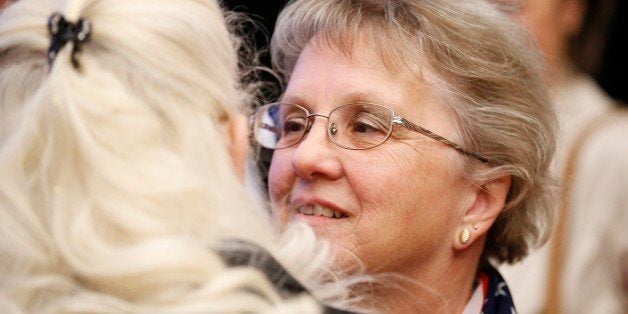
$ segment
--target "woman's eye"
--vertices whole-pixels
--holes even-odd
[[[386,133],[386,128],[380,123],[371,119],[361,119],[359,120],[355,120],[352,124],[352,131],[356,133],[361,133],[382,132]]]
[[[366,133],[370,132],[377,131],[374,127],[366,123],[360,122],[359,121],[354,123],[353,130],[358,133]]]
[[[301,132],[305,129],[305,124],[303,120],[292,119],[285,122],[283,127],[284,133],[289,134],[287,133]]]

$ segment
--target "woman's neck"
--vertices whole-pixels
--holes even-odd
[[[461,313],[472,296],[479,261],[483,246],[483,241],[476,241],[477,247],[472,246],[461,252],[456,252],[447,257],[437,259],[429,265],[390,276],[383,275],[383,281],[378,283],[371,293],[371,297],[367,300],[370,306],[387,313]]]

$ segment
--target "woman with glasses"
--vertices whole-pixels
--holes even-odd
[[[278,70],[283,74],[287,85],[279,102],[260,107],[250,121],[253,134],[260,146],[275,150],[269,172],[269,192],[276,221],[282,225],[294,220],[308,222],[320,236],[332,240],[338,253],[336,266],[343,269],[363,269],[384,279],[368,287],[356,287],[360,293],[368,293],[368,304],[388,313],[424,312],[435,313],[510,313],[515,310],[506,285],[492,266],[502,263],[514,263],[524,258],[531,249],[546,240],[552,220],[547,169],[553,154],[555,118],[537,68],[536,57],[516,23],[510,19],[503,3],[449,0],[435,1],[390,0],[386,1],[298,0],[290,2],[280,15],[272,41],[271,53]]]
[[[243,185],[243,170],[248,143],[247,122],[240,109],[251,100],[247,84],[241,84],[237,55],[239,39],[232,36],[220,6],[215,0],[20,0],[6,7],[0,17],[0,313],[314,313],[326,310],[312,295],[344,305],[351,299],[338,276],[330,273],[328,244],[317,241],[311,229],[303,224],[291,226],[285,237],[277,238],[268,214],[247,192]]]

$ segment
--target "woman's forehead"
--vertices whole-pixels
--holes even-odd
[[[352,102],[370,102],[384,105],[403,102],[412,94],[420,98],[413,101],[419,100],[429,92],[428,85],[422,79],[410,74],[406,71],[392,71],[384,65],[373,45],[358,42],[353,47],[350,55],[340,51],[328,45],[309,44],[302,52],[293,71],[284,94],[281,99],[282,101],[302,104],[308,106],[308,102],[319,101],[321,97],[339,104],[344,104]]]
[[[422,58],[421,47],[420,45],[409,44],[407,41],[418,41],[410,39],[411,35],[406,41],[390,40],[389,36],[394,36],[374,27],[365,26],[359,33],[354,33],[347,31],[339,30],[335,35],[328,32],[319,34],[309,40],[308,44],[301,50],[301,53],[309,47],[311,48],[327,50],[336,52],[350,59],[353,58],[368,57],[372,60],[375,60],[390,72],[399,75],[411,75],[420,79],[422,75],[422,68],[428,65],[428,60]],[[411,55],[406,54],[409,50]]]

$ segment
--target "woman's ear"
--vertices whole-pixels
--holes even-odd
[[[236,114],[231,116],[228,123],[228,142],[227,142],[229,154],[230,154],[235,171],[242,181],[244,181],[246,160],[249,147],[249,140],[247,123],[247,119],[244,115]]]
[[[454,240],[454,249],[459,250],[463,250],[485,236],[496,219],[504,209],[506,198],[510,189],[511,183],[511,178],[508,174],[490,181],[480,186],[475,187],[471,196],[471,200],[465,209],[462,219]]]

